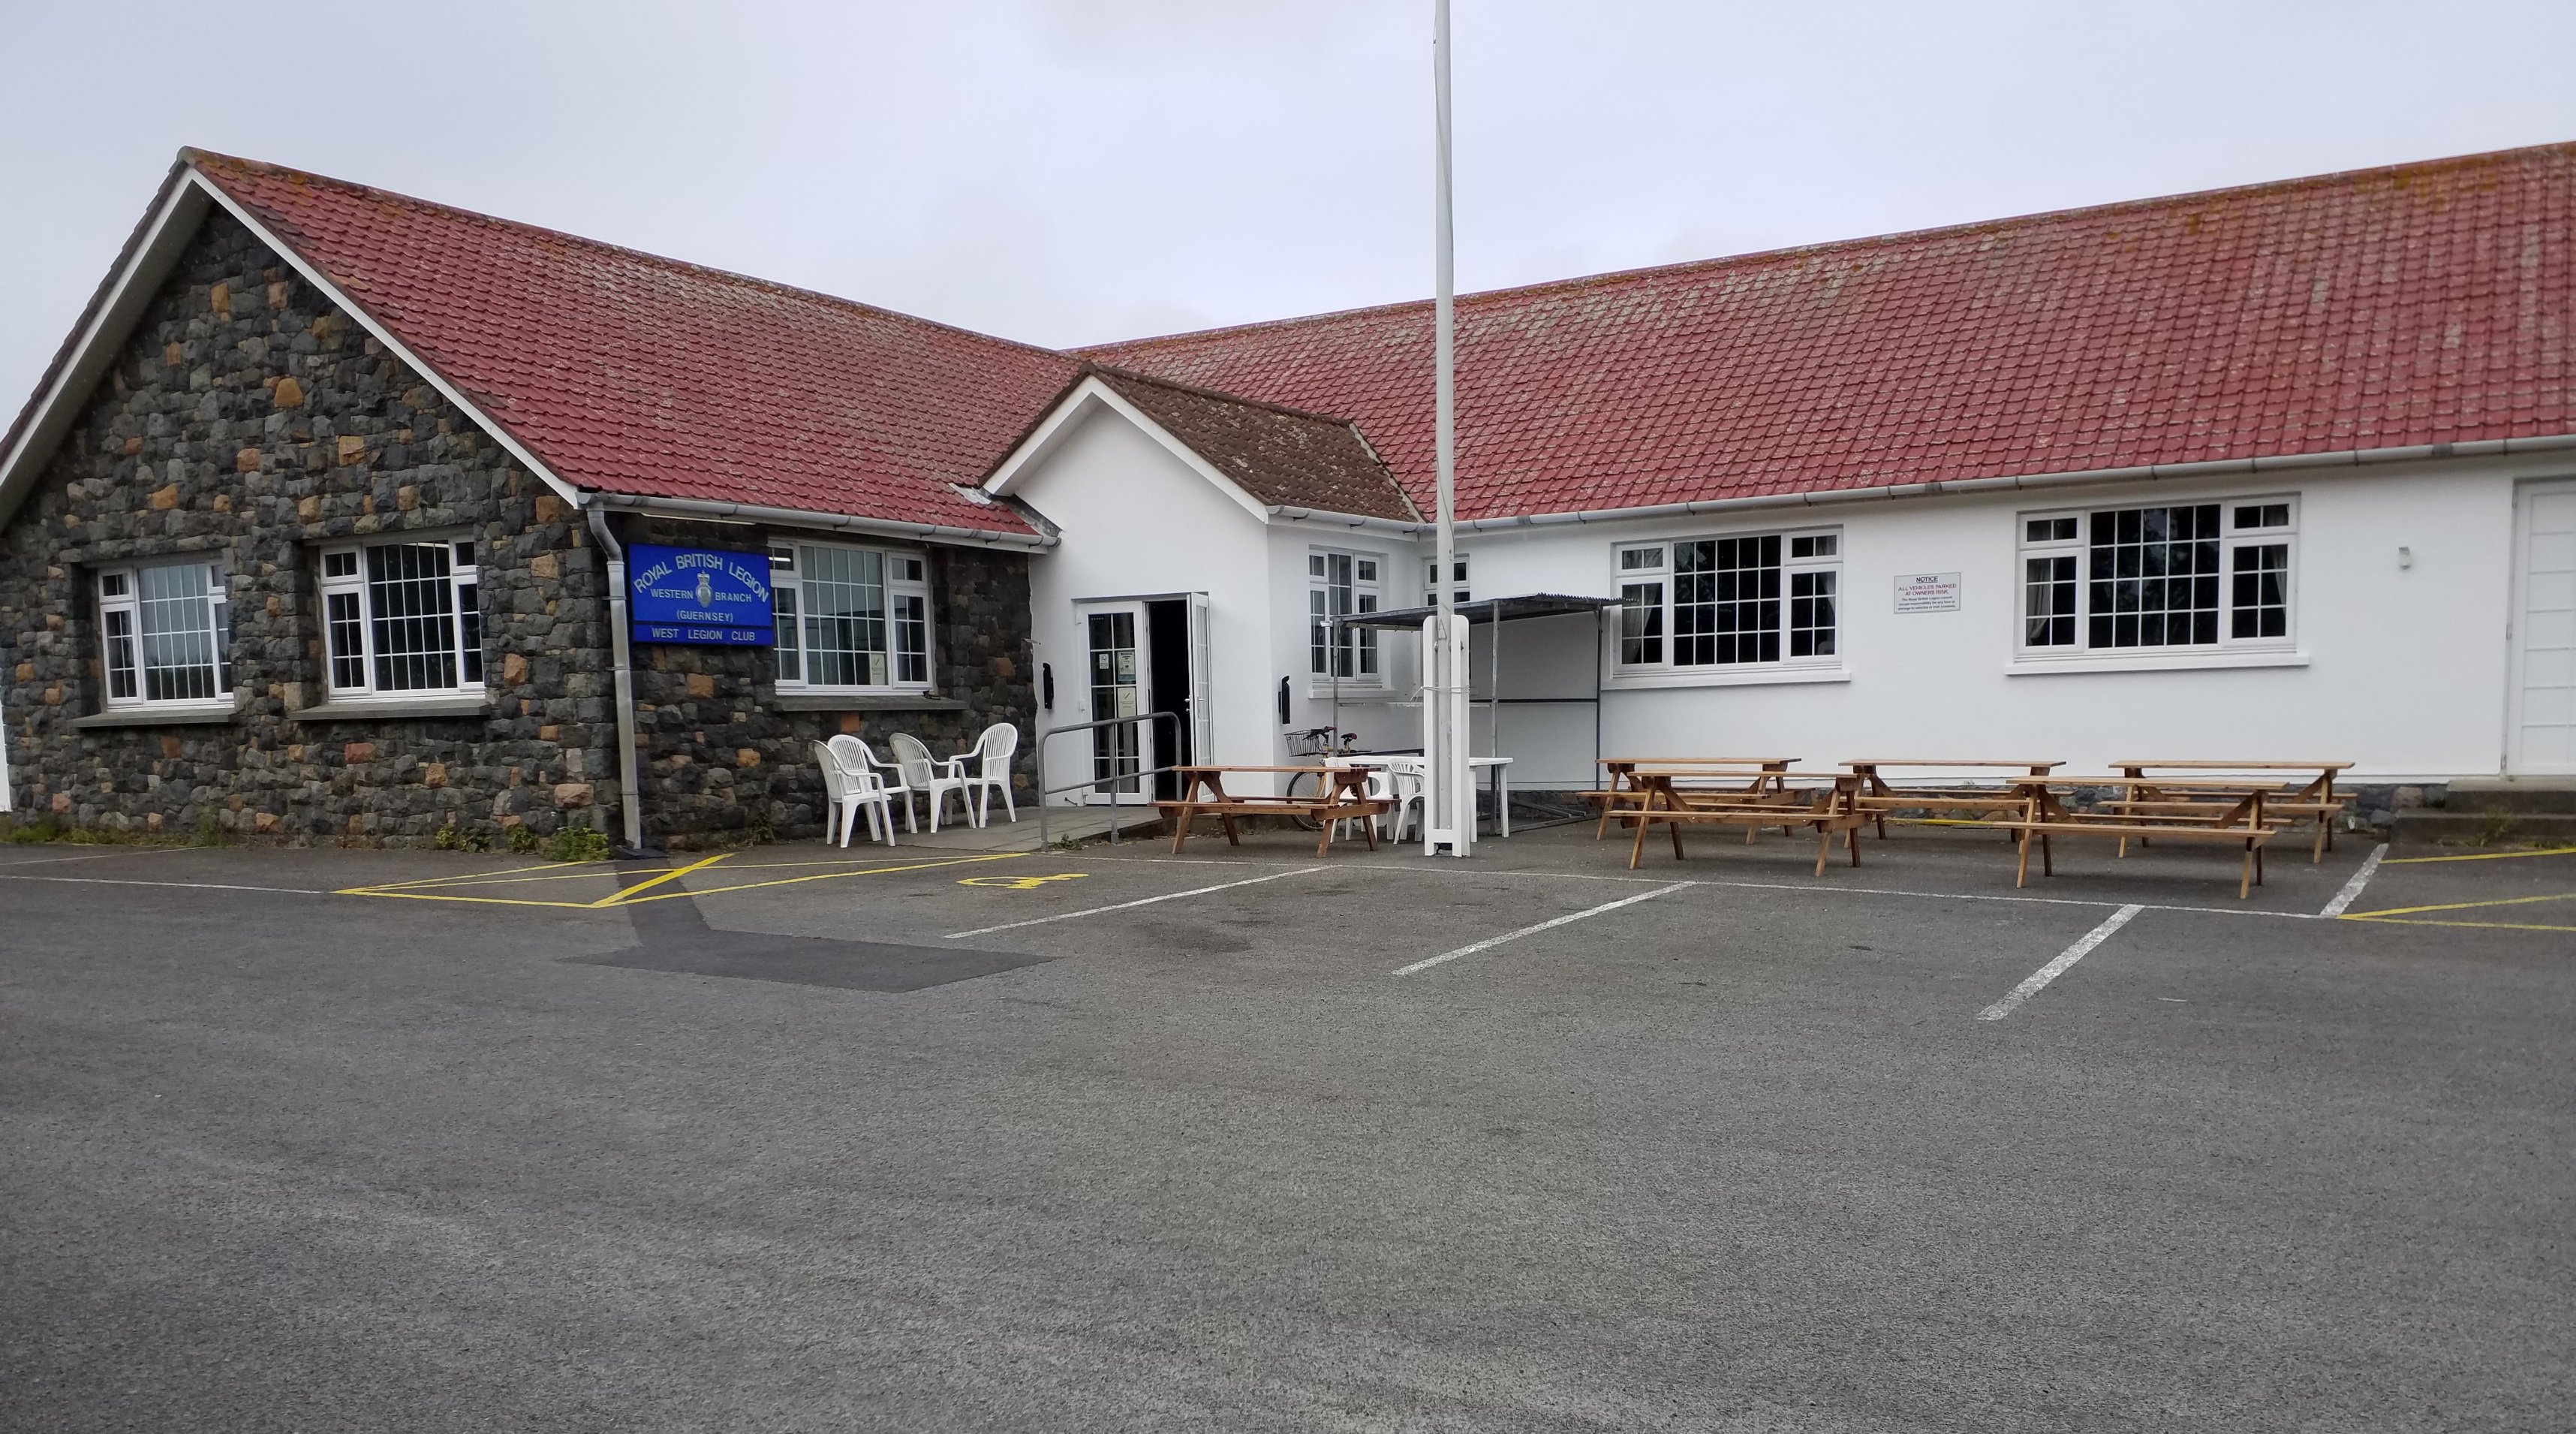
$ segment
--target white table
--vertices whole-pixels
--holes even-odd
[[[1487,772],[1489,789],[1494,799],[1498,837],[1508,838],[1510,834],[1508,768],[1515,759],[1501,756],[1471,757],[1467,760],[1472,774],[1479,770]],[[1417,755],[1385,755],[1355,754],[1330,759],[1330,764],[1364,767],[1384,767],[1391,771],[1401,771],[1419,778],[1427,776],[1427,759]]]

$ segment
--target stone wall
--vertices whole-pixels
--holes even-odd
[[[11,728],[10,776],[20,812],[111,830],[203,831],[282,839],[426,840],[447,823],[495,837],[521,821],[551,831],[567,809],[592,803],[604,760],[613,756],[598,569],[570,507],[227,215],[208,218],[29,497],[0,534],[0,650],[9,678],[0,700]],[[331,538],[410,532],[476,540],[493,711],[486,717],[325,722],[295,715],[323,697],[314,544]],[[200,553],[218,566],[230,587],[237,719],[228,723],[83,727],[76,719],[105,711],[93,574],[100,564]]]
[[[991,722],[1015,722],[1022,734],[1014,785],[1026,793],[1036,706],[1029,659],[1027,558],[1021,554],[960,548],[927,549],[934,625],[932,663],[939,705],[865,709],[819,705],[796,710],[781,707],[773,654],[762,648],[638,644],[633,652],[639,742],[648,760],[640,775],[648,839],[680,848],[763,831],[786,838],[816,835],[823,829],[825,796],[810,744],[842,732],[857,734],[884,758],[891,733],[909,731],[941,757],[966,746]],[[800,535],[784,529],[627,519],[617,529],[618,540],[765,553],[771,538],[790,542]]]
[[[300,842],[429,842],[442,827],[495,843],[521,824],[542,835],[573,821],[621,831],[605,568],[573,509],[227,215],[207,220],[28,498],[0,533],[0,719],[9,724],[9,777],[20,816],[117,831]],[[781,712],[767,651],[638,646],[636,679],[648,830],[677,844],[820,831],[821,785],[806,743],[836,731],[913,731],[944,753],[994,720],[1031,721],[1025,556],[932,548],[936,680],[950,711]],[[397,532],[476,540],[491,708],[485,716],[330,719],[310,711],[325,696],[315,543]],[[94,725],[105,709],[94,583],[99,565],[202,553],[227,576],[237,716],[223,723]],[[627,521],[623,539],[761,549],[764,531]]]

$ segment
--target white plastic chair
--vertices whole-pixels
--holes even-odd
[[[905,786],[929,798],[931,833],[938,833],[945,800],[952,793],[958,798],[963,816],[973,825],[973,814],[966,795],[966,779],[952,768],[945,774],[926,746],[917,738],[905,733],[895,733],[888,738]]]
[[[1419,758],[1392,760],[1382,769],[1387,787],[1382,793],[1373,779],[1370,791],[1372,797],[1391,801],[1390,811],[1381,818],[1381,836],[1388,840],[1402,842],[1409,829],[1418,829],[1423,805],[1424,768]]]
[[[914,789],[905,779],[898,763],[880,760],[864,740],[852,734],[842,733],[830,737],[827,744],[840,759],[844,771],[868,774],[877,787],[891,798],[900,798],[905,808],[908,830],[917,835],[920,830],[912,801]]]
[[[989,824],[989,795],[998,790],[1004,797],[1008,820],[1016,823],[1016,807],[1011,785],[1011,765],[1020,737],[1015,725],[1003,723],[989,726],[979,736],[973,749],[948,763],[953,773],[963,778],[974,802],[973,821],[978,828]]]
[[[828,795],[827,838],[843,848],[849,846],[860,811],[867,812],[871,840],[882,839],[889,847],[895,844],[891,818],[890,797],[872,771],[849,769],[828,743],[819,742],[812,744]]]

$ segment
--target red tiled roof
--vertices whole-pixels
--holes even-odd
[[[2554,145],[1611,275],[1469,296],[1459,302],[1459,514],[1470,518],[2576,432],[2568,381],[2571,305],[2576,293],[2576,145]],[[1425,512],[1432,501],[1431,305],[1417,303],[1090,348],[1089,357],[1184,383],[1354,419]]]
[[[1422,517],[1351,422],[1198,389],[1105,367],[1096,370],[1102,382],[1264,504],[1297,507],[1410,522]]]
[[[971,504],[946,485],[974,485],[1081,368],[1071,357],[859,304],[260,163],[189,150],[184,156],[569,483],[623,494],[724,501],[988,531],[1030,532],[1008,508]]]

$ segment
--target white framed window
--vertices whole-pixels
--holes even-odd
[[[1334,619],[1380,612],[1384,559],[1378,554],[1319,549],[1308,554],[1310,675],[1369,684],[1383,682],[1379,629],[1341,626],[1336,642]]]
[[[1469,580],[1470,558],[1466,553],[1453,554],[1452,605],[1470,601]],[[1436,606],[1439,600],[1438,585],[1438,563],[1435,559],[1426,560],[1423,566],[1424,606]]]
[[[1614,549],[1613,576],[1621,596],[1615,666],[1625,674],[1683,673],[1766,666],[1834,666],[1839,664],[1839,532],[1821,531],[1735,535],[1621,544]]]
[[[930,688],[930,612],[926,557],[916,551],[780,542],[771,547],[777,681],[782,688],[802,690],[919,691]]]
[[[221,706],[231,702],[229,601],[222,573],[215,564],[194,561],[102,567],[96,574],[107,705],[112,709]]]
[[[474,541],[405,539],[324,546],[318,553],[328,687],[335,699],[482,692],[484,658],[476,547]]]
[[[2177,652],[2286,649],[2295,643],[2291,580],[2298,503],[2295,495],[2267,495],[2211,501],[2017,514],[2022,601],[2018,647],[2027,656],[2169,655]]]

